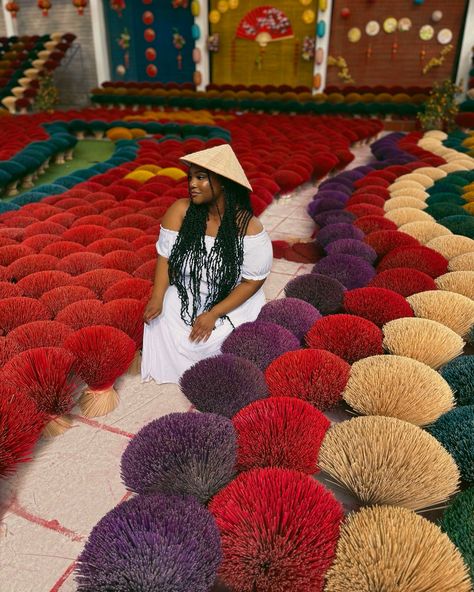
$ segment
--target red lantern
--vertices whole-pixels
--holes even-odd
[[[7,2],[5,6],[6,10],[11,13],[12,17],[12,18],[16,18],[16,14],[18,13],[20,9],[19,5],[15,2],[14,1],[12,2]]]
[[[156,36],[155,31],[151,28],[147,28],[144,32],[144,37],[147,42],[152,42],[154,41]]]
[[[156,58],[156,50],[153,48],[147,48],[145,52],[146,59],[149,61],[154,61]]]
[[[76,7],[78,14],[82,16],[87,5],[87,0],[73,0],[72,4]]]
[[[47,17],[48,16],[48,12],[51,8],[52,4],[49,0],[38,0],[37,4],[38,6],[42,11],[43,16]]]
[[[158,70],[156,66],[152,64],[151,64],[146,67],[146,71],[147,75],[151,78],[156,77]]]
[[[151,25],[154,21],[154,16],[152,12],[150,11],[145,11],[142,16],[142,20],[145,25]]]

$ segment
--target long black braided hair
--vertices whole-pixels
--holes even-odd
[[[237,284],[240,275],[244,253],[244,237],[253,214],[250,201],[250,192],[244,187],[228,179],[217,176],[224,190],[225,198],[225,208],[214,244],[208,254],[205,250],[205,235],[209,211],[209,204],[196,205],[191,201],[168,260],[169,280],[171,285],[176,286],[181,302],[181,318],[188,325],[192,326],[201,307],[200,287],[203,269],[207,272],[208,295],[203,306],[204,311],[210,310],[213,306],[227,297]],[[185,268],[189,268],[189,280],[185,280]],[[212,195],[216,195],[209,177]],[[189,311],[190,295],[192,302],[192,312]]]

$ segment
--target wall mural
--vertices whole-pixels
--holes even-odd
[[[314,49],[314,40],[316,33],[316,0],[274,0],[271,5],[264,4],[256,6],[256,2],[251,0],[211,0],[209,13],[210,33],[208,40],[208,48],[212,56],[212,81],[219,84],[287,84],[291,86],[304,85],[311,86],[313,71]]]
[[[108,33],[108,38],[111,61],[112,80],[156,81],[165,82],[192,82],[195,70],[195,63],[193,59],[193,52],[196,35],[191,3],[186,0],[115,0],[104,3]]]

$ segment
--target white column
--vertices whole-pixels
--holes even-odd
[[[327,69],[327,63],[329,48],[331,24],[331,19],[333,4],[333,0],[319,0],[318,4],[317,23],[324,22],[325,24],[325,34],[323,38],[319,38],[315,32],[315,50],[322,49],[324,57],[321,64],[317,64],[315,59],[313,71],[313,77],[318,73],[321,77],[321,84],[319,88],[315,89],[313,87],[313,94],[321,93],[326,85]]]
[[[96,62],[97,81],[98,85],[105,81],[111,80],[110,64],[109,55],[109,50],[107,40],[107,32],[104,13],[103,4],[101,0],[90,0],[90,13],[92,26],[95,62]]]
[[[202,83],[196,88],[199,90],[204,90],[206,86],[210,81],[210,58],[206,42],[209,31],[208,10],[208,4],[207,0],[200,0],[200,13],[194,20],[195,24],[199,26],[201,34],[199,39],[195,43],[195,47],[201,50],[201,61],[195,65],[197,70],[201,72],[202,78]]]
[[[10,12],[5,9],[6,3],[7,5],[8,0],[2,0],[2,6],[3,14],[5,22],[6,34],[9,37],[18,35],[18,27],[17,20],[13,18]]]
[[[470,1],[468,5],[464,27],[462,42],[458,65],[456,75],[456,82],[459,86],[462,79],[462,87],[464,92],[466,93],[469,76],[469,71],[471,67],[471,56],[473,55],[474,37],[474,2]]]

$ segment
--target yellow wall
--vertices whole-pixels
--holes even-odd
[[[312,86],[313,62],[304,61],[300,55],[305,35],[314,36],[316,21],[308,26],[302,19],[303,12],[308,9],[317,10],[315,0],[305,6],[298,0],[278,0],[258,2],[254,0],[239,0],[238,8],[221,13],[220,23],[210,25],[212,33],[220,33],[220,47],[219,52],[211,54],[211,81],[218,84],[228,83],[233,84],[272,84],[276,85],[285,84],[292,86],[303,85]],[[251,10],[259,6],[272,6],[283,11],[290,20],[294,35],[292,39],[270,42],[263,53],[257,42],[234,37],[241,19]],[[217,9],[218,0],[211,0],[210,9]],[[261,70],[258,66],[257,59],[261,56]]]

